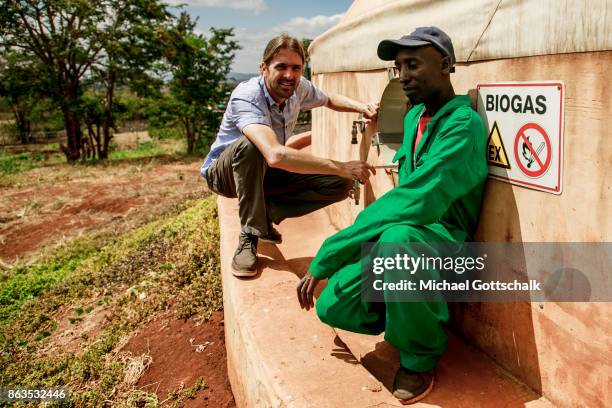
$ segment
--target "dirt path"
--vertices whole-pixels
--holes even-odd
[[[0,260],[7,262],[26,257],[46,244],[55,243],[65,238],[110,228],[117,232],[126,230],[141,222],[152,219],[158,214],[182,201],[187,197],[201,197],[205,191],[205,184],[199,176],[200,159],[191,158],[168,162],[158,159],[139,160],[107,166],[71,166],[66,164],[35,169],[22,173],[15,186],[0,188]]]

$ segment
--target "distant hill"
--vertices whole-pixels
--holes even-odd
[[[259,75],[258,73],[242,73],[230,72],[227,76],[227,81],[230,82],[238,83]]]

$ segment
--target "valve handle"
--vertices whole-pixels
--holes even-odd
[[[357,130],[356,121],[353,121],[351,133],[352,137],[351,138],[351,144],[356,144],[358,143],[357,138]]]
[[[354,185],[354,195],[355,205],[359,205],[360,197],[360,182],[357,178],[353,181]]]
[[[365,123],[363,118],[363,114],[359,114],[358,119],[353,121],[352,123],[351,136],[351,144],[356,144],[358,143],[357,138],[357,134],[359,131],[362,135],[365,131]],[[359,130],[357,127],[359,124]]]

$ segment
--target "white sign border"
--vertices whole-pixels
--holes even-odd
[[[558,185],[556,189],[506,177],[496,175],[489,173],[488,177],[492,179],[505,182],[530,189],[540,191],[551,193],[557,195],[561,195],[563,191],[563,172],[564,150],[565,116],[564,102],[565,94],[565,85],[563,80],[545,80],[541,81],[509,81],[488,83],[477,83],[476,87],[477,99],[482,87],[501,87],[505,86],[509,87],[524,86],[556,86],[560,87],[560,108],[559,139],[558,137],[559,145]],[[488,126],[487,122],[484,126]]]

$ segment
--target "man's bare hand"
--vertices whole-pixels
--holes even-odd
[[[366,123],[369,123],[369,120],[374,120],[377,116],[379,108],[379,103],[375,103],[374,102],[366,104],[366,105],[363,111],[362,111],[364,118],[368,120]]]
[[[314,291],[317,285],[321,281],[311,275],[309,270],[301,280],[297,287],[297,294],[300,305],[302,309],[310,310],[310,308],[314,308]]]
[[[357,160],[356,161],[342,162],[337,163],[340,170],[340,175],[341,177],[353,180],[358,179],[362,184],[365,183],[372,174],[376,174],[376,170],[374,166],[366,162]]]

